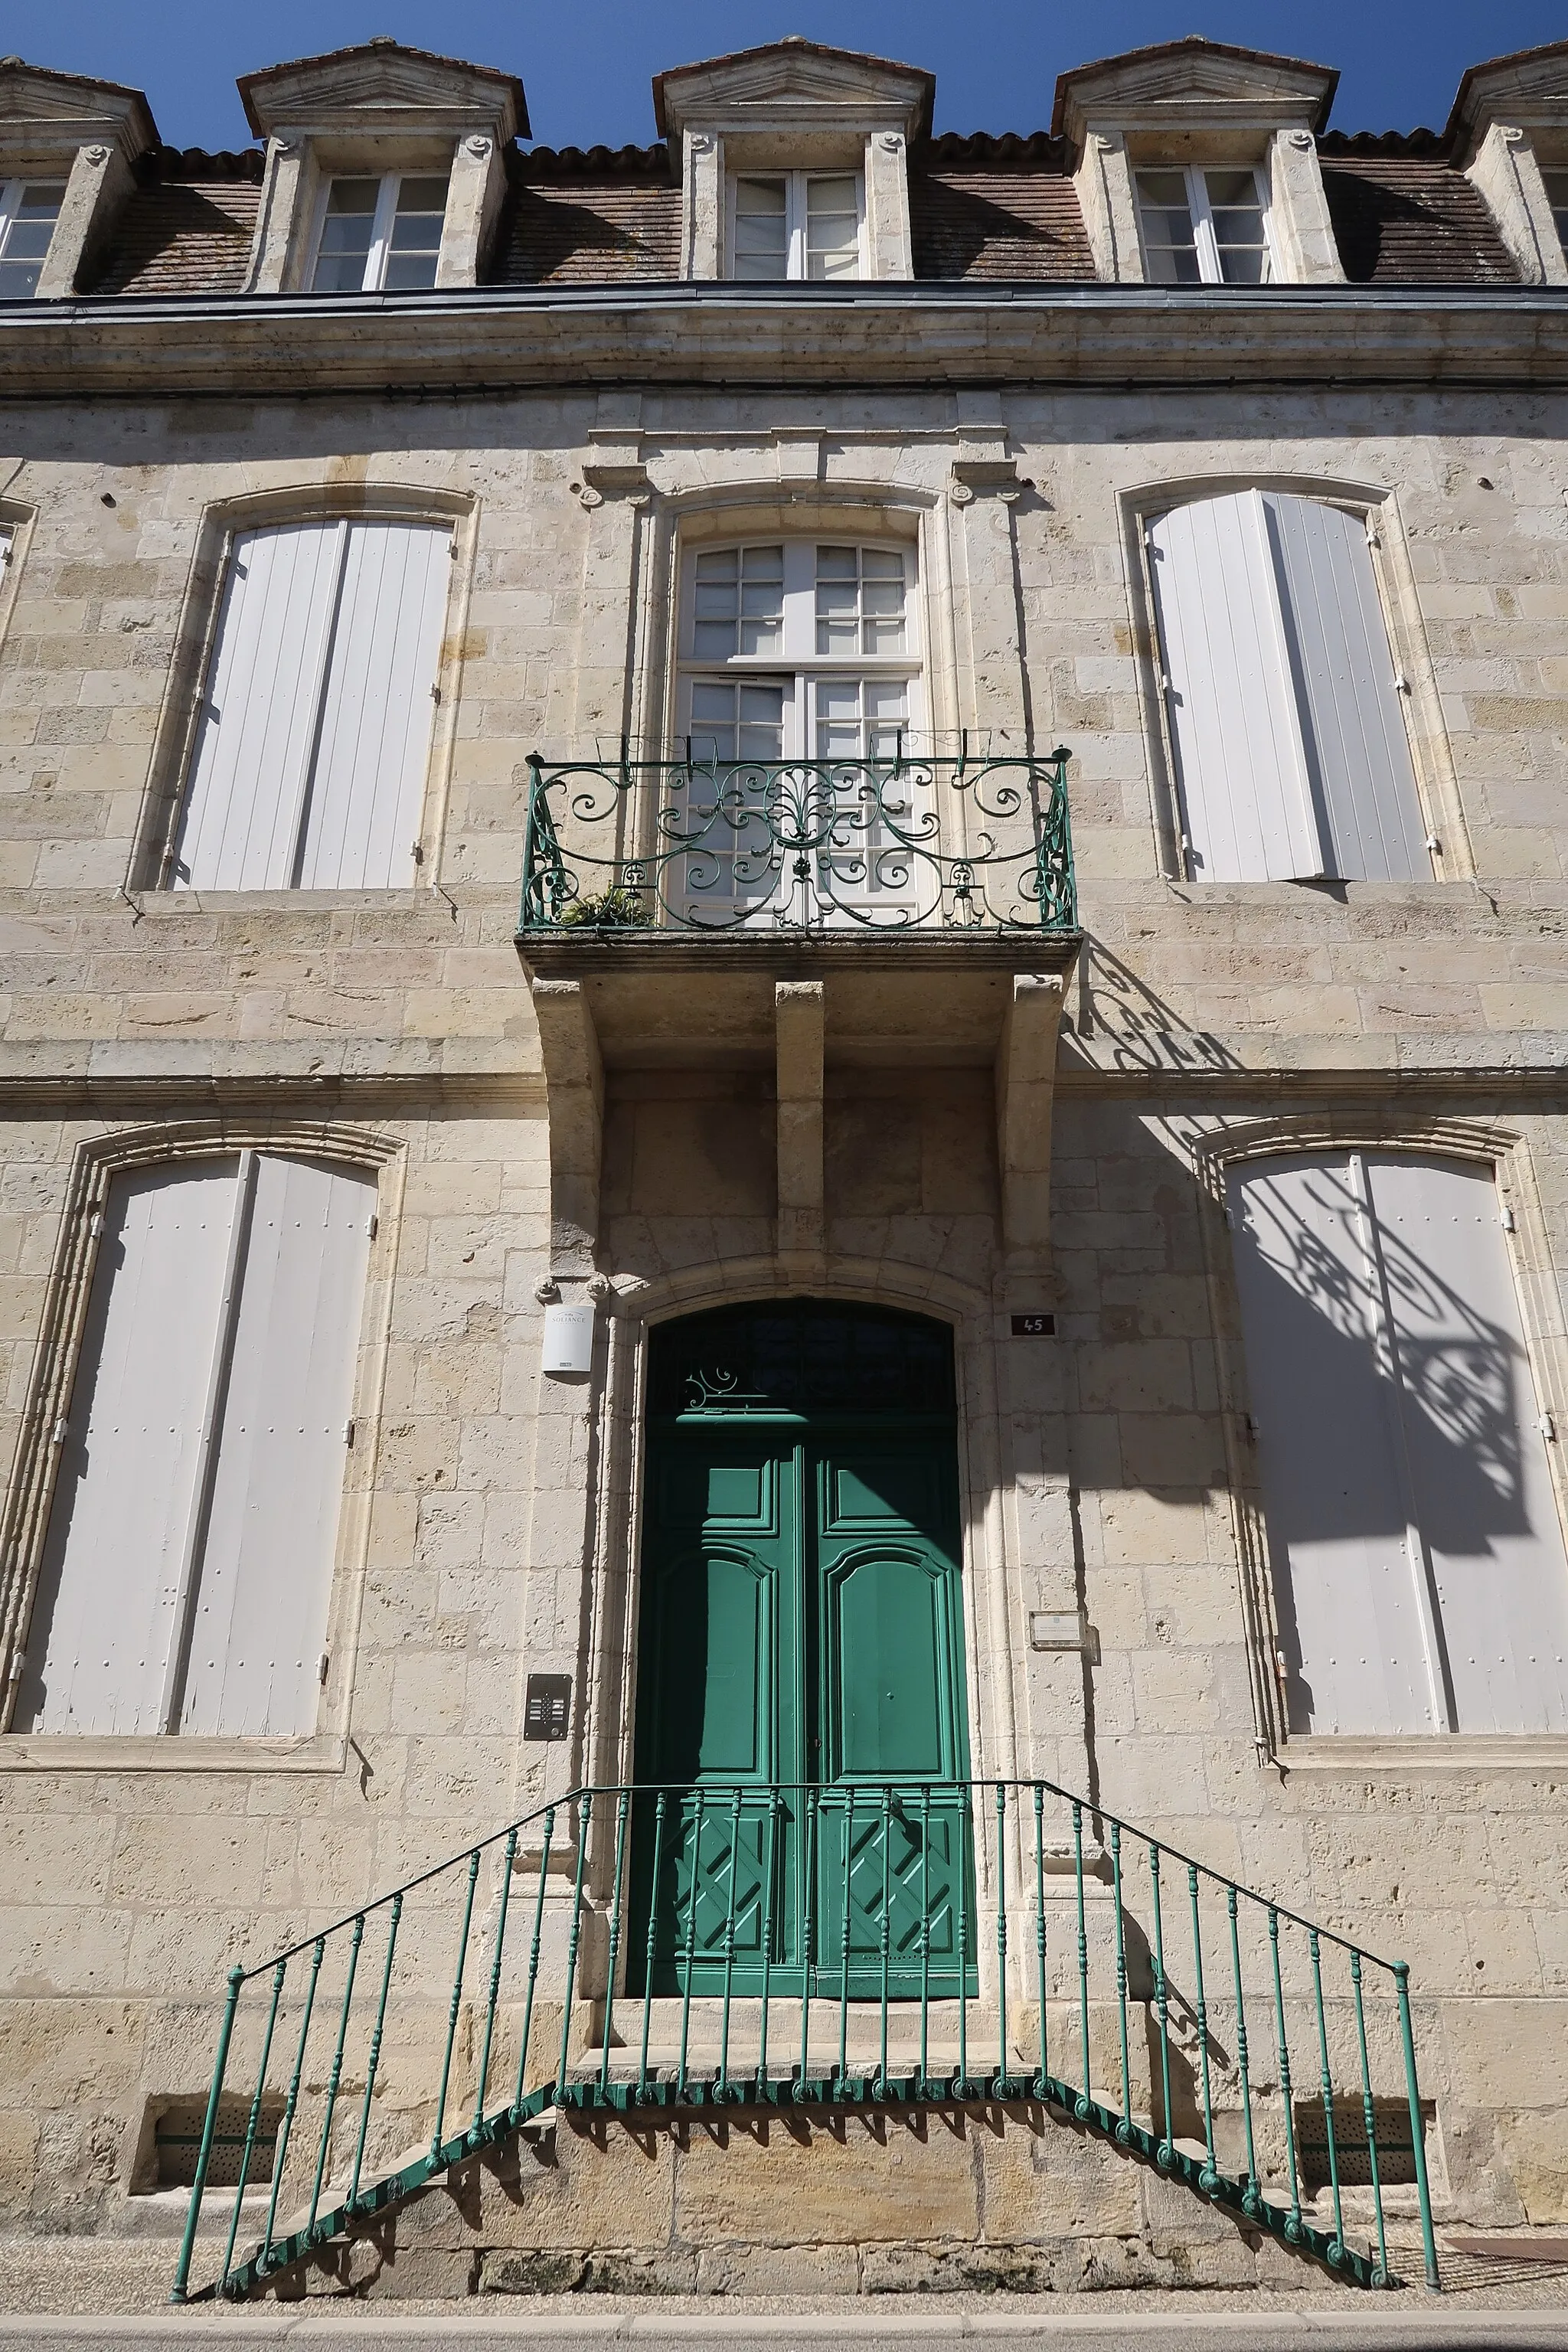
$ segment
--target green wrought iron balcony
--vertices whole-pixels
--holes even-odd
[[[550,764],[531,755],[520,930],[524,935],[667,930],[701,933],[947,930],[1059,935],[1077,931],[1077,905],[1065,778],[1066,749],[1041,757],[910,756],[900,743],[892,758],[722,761],[684,758]]]

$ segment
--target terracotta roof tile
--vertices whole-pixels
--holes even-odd
[[[246,277],[260,197],[260,186],[249,179],[216,178],[206,181],[161,181],[136,190],[124,205],[102,269],[90,291],[102,295],[169,295],[228,293],[240,290]]]
[[[1322,183],[1346,277],[1353,283],[1518,283],[1518,271],[1481,196],[1468,179],[1439,154],[1409,151],[1414,142],[1400,142],[1405,152],[1391,152],[1395,142],[1384,139],[1376,156],[1338,146],[1322,156]]]
[[[1058,171],[910,172],[910,194],[914,275],[918,279],[952,280],[974,279],[1032,281],[1092,280],[1096,274],[1073,184]]]
[[[626,179],[573,184],[526,183],[513,187],[505,208],[488,280],[501,285],[672,280],[680,274],[681,194],[666,181]]]

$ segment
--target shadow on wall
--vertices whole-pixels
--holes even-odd
[[[1379,1254],[1397,1332],[1397,1366],[1384,1361],[1369,1331],[1369,1297],[1355,1270],[1300,1219],[1285,1211],[1258,1227],[1259,1253],[1274,1278],[1267,1312],[1282,1358],[1300,1365],[1313,1393],[1337,1395],[1345,1417],[1386,1415],[1394,1377],[1412,1411],[1401,1416],[1413,1489],[1443,1497],[1442,1548],[1446,1554],[1488,1556],[1499,1537],[1529,1534],[1521,1447],[1522,1379],[1517,1341],[1503,1328],[1484,1318],[1397,1234],[1380,1225]],[[1293,1489],[1291,1510],[1279,1531],[1291,1543],[1404,1534],[1406,1520],[1394,1491],[1382,1515],[1364,1488],[1351,1496],[1325,1461],[1323,1477]],[[1321,1211],[1354,1232],[1359,1207],[1338,1167],[1327,1164],[1307,1180]]]
[[[1079,1041],[1085,1056],[1100,1066],[1126,1071],[1217,1070],[1243,1068],[1240,1058],[1213,1033],[1195,1031],[1141,978],[1098,940],[1086,940],[1080,953],[1076,983],[1061,1025],[1068,1041]]]

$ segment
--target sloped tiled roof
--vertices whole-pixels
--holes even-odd
[[[1319,142],[1324,191],[1346,278],[1354,284],[1517,284],[1519,273],[1483,198],[1464,173],[1454,167],[1447,143],[1428,131],[1405,134],[1330,134]]]
[[[909,155],[914,276],[923,281],[1093,282],[1095,272],[1062,142],[1047,134],[943,136],[917,143]],[[681,198],[664,144],[643,147],[515,151],[508,159],[510,185],[486,278],[500,286],[675,281],[680,274]],[[1348,279],[1365,284],[1499,285],[1517,282],[1519,275],[1482,197],[1455,164],[1447,138],[1427,131],[1326,135],[1319,141],[1325,193]],[[103,295],[200,295],[238,292],[246,280],[265,163],[261,149],[214,154],[162,148],[144,157],[89,293]]]
[[[945,135],[917,151],[910,158],[910,197],[915,278],[946,281],[978,279],[1031,281],[1092,280],[1096,275],[1077,198],[1058,142],[1040,132],[1027,138]]]
[[[259,149],[217,154],[163,149],[141,161],[137,186],[122,208],[100,273],[89,290],[95,294],[172,295],[224,293],[240,290],[246,278],[259,203],[264,156]]]
[[[680,270],[681,194],[669,181],[665,150],[535,151],[515,169],[488,276],[490,282],[506,285],[674,280]]]

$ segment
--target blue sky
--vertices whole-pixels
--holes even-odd
[[[58,0],[50,6],[15,12],[5,37],[33,62],[125,82],[146,90],[163,137],[173,144],[241,145],[248,138],[233,86],[237,74],[287,58],[342,46],[379,34],[518,72],[526,86],[536,138],[552,144],[645,142],[653,137],[648,82],[658,68],[795,33],[920,64],[936,72],[938,130],[1033,130],[1048,122],[1055,75],[1085,59],[1192,32],[1338,65],[1342,76],[1332,121],[1340,129],[1442,127],[1463,67],[1483,58],[1568,36],[1562,0],[1499,0],[1485,8],[1456,0],[1102,0],[1093,10],[1067,10],[1020,0],[971,0],[966,7],[919,0],[574,0],[573,6],[535,7],[479,0],[270,0],[265,8],[230,8],[218,0]]]

